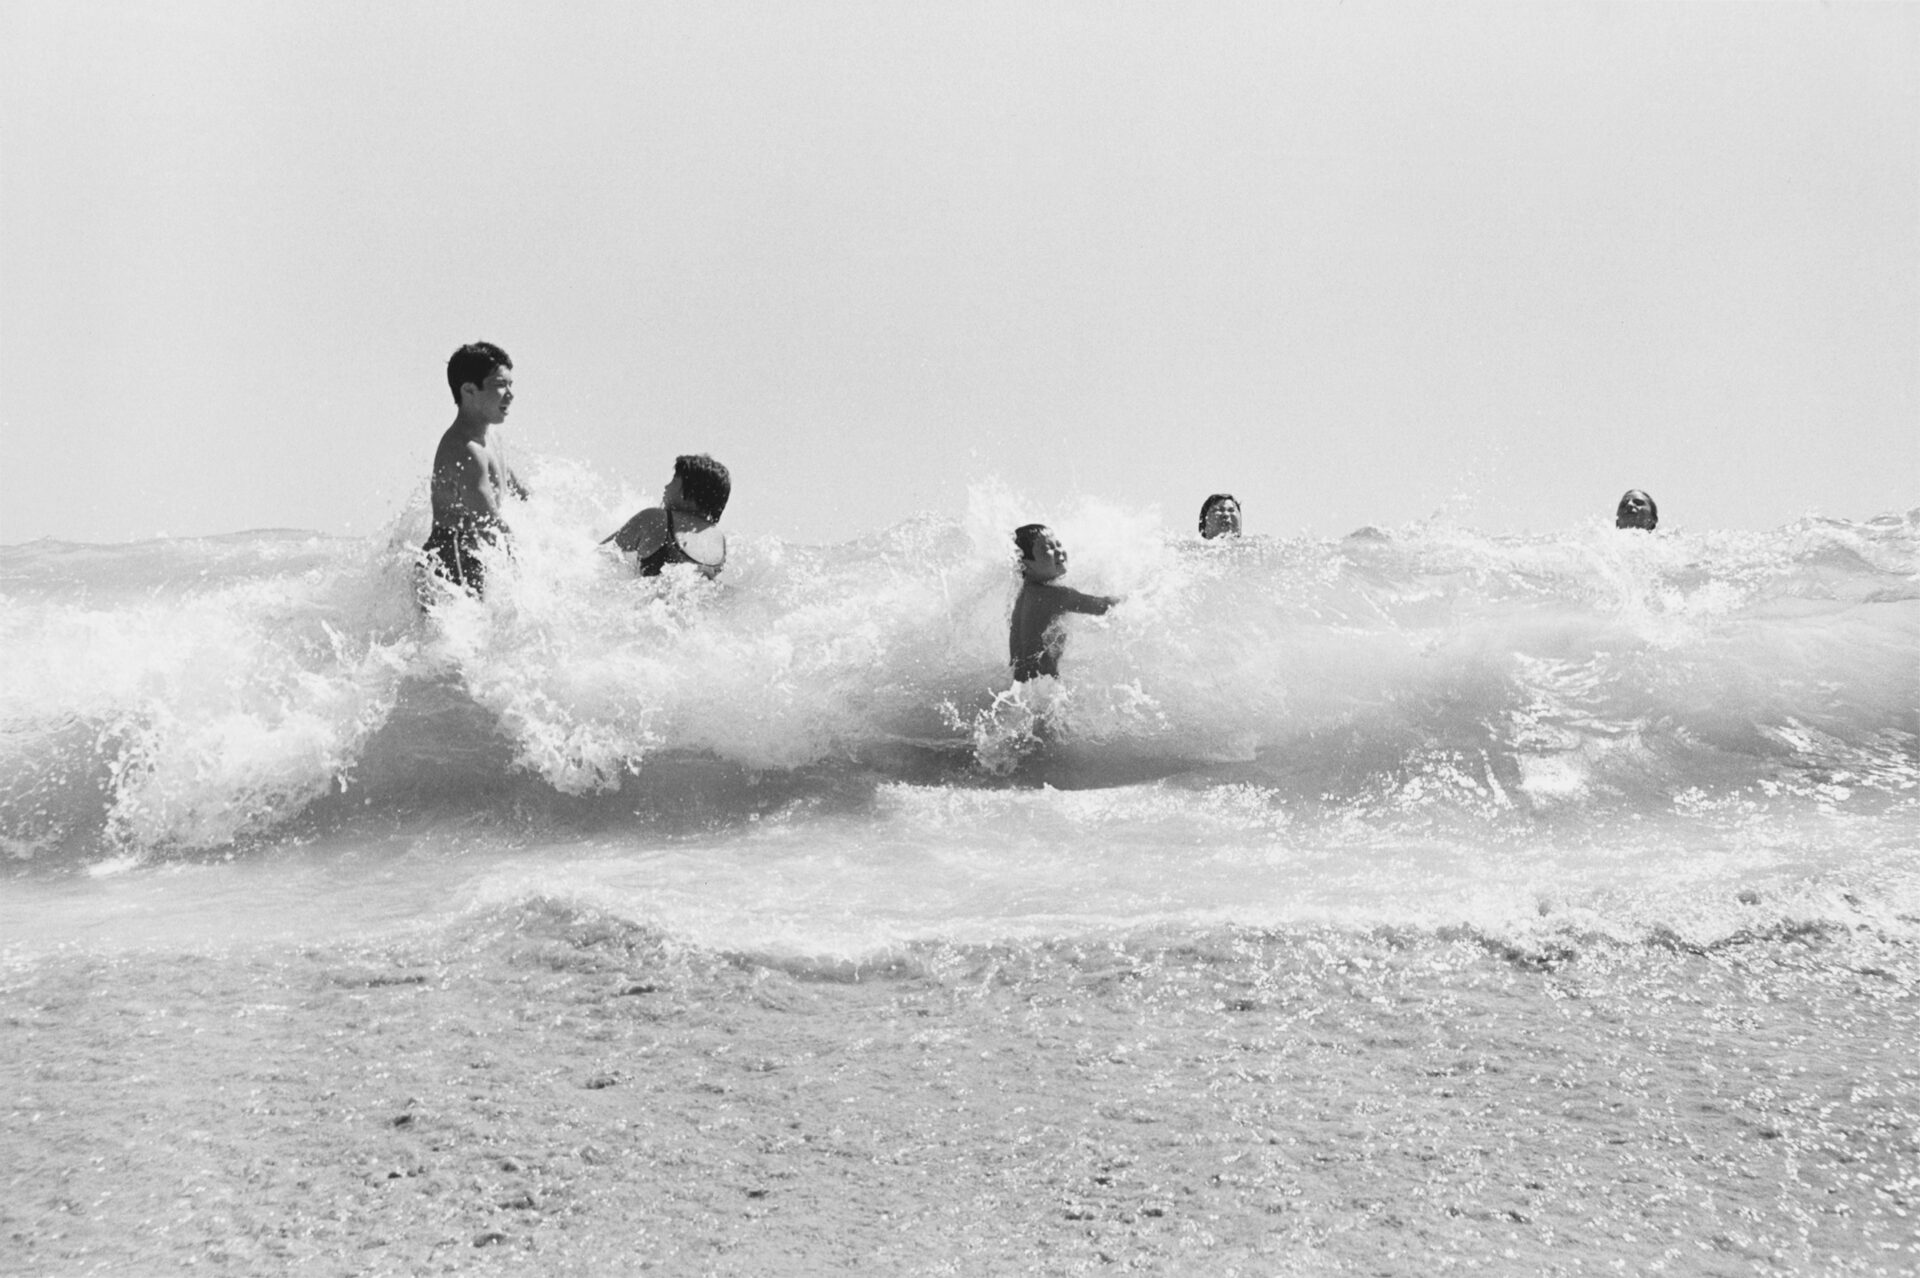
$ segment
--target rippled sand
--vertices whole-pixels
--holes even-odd
[[[534,904],[397,945],[32,958],[0,975],[2,1270],[12,1273],[298,1273],[1079,1274],[1125,1268],[1164,1273],[1911,1273],[1920,1269],[1920,963],[1903,943],[1833,934],[1758,937],[1701,954],[1678,946],[1521,955],[1467,936],[1246,935],[930,950],[864,969],[685,951],[645,929],[558,907]]]

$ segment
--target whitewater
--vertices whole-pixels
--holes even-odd
[[[1158,514],[1090,500],[1034,511],[1000,484],[976,486],[961,518],[929,514],[828,547],[735,533],[725,574],[640,580],[597,545],[633,500],[591,473],[548,462],[486,597],[417,597],[422,501],[368,538],[272,531],[105,546],[40,541],[0,548],[0,983],[8,1272],[612,1272],[1167,1273],[1912,1273],[1920,1257],[1920,512],[1802,520],[1768,531],[1619,532],[1597,517],[1544,535],[1491,535],[1446,518],[1332,538],[1168,535]],[[1015,525],[1037,517],[1061,533],[1077,587],[1125,597],[1105,618],[1071,617],[1061,680],[1012,687],[1005,664]]]

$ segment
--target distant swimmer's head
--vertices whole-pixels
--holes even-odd
[[[1655,530],[1658,520],[1657,505],[1645,491],[1636,489],[1627,491],[1620,500],[1616,512],[1616,529]]]
[[[678,486],[681,499],[701,516],[712,522],[719,521],[730,499],[730,473],[724,465],[706,454],[693,454],[676,457],[674,479]]]
[[[1236,497],[1226,493],[1216,493],[1207,497],[1201,508],[1198,523],[1198,531],[1203,538],[1210,539],[1222,536],[1237,536],[1241,534],[1241,509]]]
[[[1042,523],[1031,523],[1017,528],[1013,534],[1015,543],[1021,557],[1021,570],[1026,580],[1045,583],[1063,575],[1067,568],[1067,553],[1052,530]]]
[[[489,342],[477,342],[462,346],[453,353],[447,364],[447,380],[456,405],[467,406],[463,393],[464,388],[472,386],[477,397],[485,402],[478,405],[482,410],[496,408],[501,418],[512,401],[511,380],[512,361],[503,348]]]

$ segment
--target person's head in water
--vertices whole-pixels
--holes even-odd
[[[1616,512],[1616,529],[1655,530],[1658,520],[1657,505],[1645,491],[1636,489],[1627,491],[1620,500]]]
[[[705,453],[677,456],[674,471],[674,480],[678,485],[681,499],[706,520],[719,522],[730,497],[730,473],[724,465]]]
[[[447,364],[447,379],[451,393],[457,405],[462,404],[462,387],[471,384],[481,391],[496,369],[513,369],[512,361],[504,349],[490,342],[477,342],[464,345],[453,353]]]
[[[1198,531],[1203,538],[1210,539],[1221,536],[1238,536],[1241,532],[1241,510],[1236,498],[1228,493],[1215,493],[1206,498],[1201,508],[1198,521]]]
[[[1013,538],[1021,558],[1020,568],[1026,580],[1044,583],[1063,575],[1067,567],[1067,553],[1049,527],[1039,523],[1029,523],[1014,530]]]

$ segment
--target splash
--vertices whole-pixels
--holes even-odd
[[[1747,823],[1798,815],[1913,826],[1920,776],[1920,512],[1862,522],[1809,519],[1766,533],[1622,534],[1597,523],[1542,537],[1491,537],[1443,520],[1327,541],[1249,537],[1225,544],[1163,534],[1152,514],[1093,502],[1037,511],[997,484],[976,488],[961,519],[925,515],[830,548],[738,535],[720,582],[688,574],[641,581],[596,544],[640,500],[577,468],[549,465],[483,600],[443,595],[424,616],[416,606],[413,552],[426,518],[417,498],[383,535],[357,540],[274,532],[101,548],[42,543],[1,549],[0,847],[14,860],[234,847],[314,819],[371,819],[437,804],[511,821],[585,812],[598,821],[642,820],[667,807],[742,822],[809,793],[832,805],[874,783],[1085,789],[1167,780],[1194,794],[1240,786],[1295,822],[1493,841],[1543,829],[1614,833],[1655,816]],[[1005,670],[1006,618],[1015,587],[1008,531],[1037,513],[1073,550],[1072,584],[1126,598],[1104,618],[1071,617],[1061,679],[1012,688]]]

